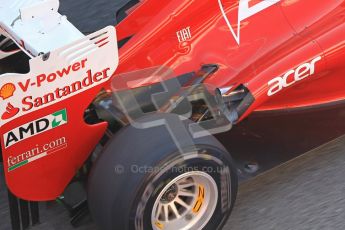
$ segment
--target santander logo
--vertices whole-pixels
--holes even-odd
[[[7,102],[4,113],[0,114],[1,120],[7,120],[12,119],[19,115],[19,113],[25,114],[59,102],[63,100],[87,90],[99,84],[108,80],[111,76],[111,72],[110,68],[106,68],[99,71],[92,70],[88,65],[88,59],[86,58],[52,72],[48,72],[37,75],[30,76],[26,79],[10,82],[12,83],[5,83],[0,89],[0,98],[7,99],[13,97],[10,102]]]
[[[218,3],[223,16],[233,36],[238,44],[239,46],[240,42],[241,22],[250,17],[268,8],[281,1],[282,0],[218,0]],[[235,2],[239,2],[237,15],[234,13],[230,12]]]

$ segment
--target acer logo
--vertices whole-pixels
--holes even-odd
[[[305,63],[296,68],[297,69],[290,70],[281,77],[277,77],[273,79],[268,82],[268,86],[270,87],[267,94],[268,96],[272,96],[277,93],[281,91],[281,90],[290,86],[314,74],[315,73],[315,69],[316,63],[322,59],[321,56],[320,56],[310,61],[312,62]]]
[[[251,0],[239,0],[237,20],[232,18],[236,17],[236,15],[228,15],[228,14],[227,10],[231,9],[233,7],[234,1],[226,0],[218,0],[219,5],[224,18],[229,28],[237,43],[240,44],[240,40],[241,22],[250,17],[268,8],[281,1],[282,0],[262,0],[257,3],[254,6],[253,3],[249,1]],[[235,30],[232,25],[236,25],[237,30],[235,32]]]

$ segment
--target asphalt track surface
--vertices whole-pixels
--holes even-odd
[[[297,158],[244,183],[240,187],[239,194],[235,209],[230,219],[225,228],[227,230],[235,230],[254,229],[258,230],[279,229],[293,229],[297,230],[310,229],[319,229],[336,230],[345,229],[345,138],[344,136],[309,152]]]

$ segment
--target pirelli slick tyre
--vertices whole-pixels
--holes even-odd
[[[210,230],[221,229],[230,214],[237,195],[237,176],[230,155],[216,139],[210,135],[192,139],[194,143],[190,145],[184,140],[177,144],[179,138],[173,138],[167,124],[145,129],[138,129],[132,126],[125,127],[115,135],[94,165],[89,177],[88,194],[89,206],[93,218],[102,230],[113,230],[117,229],[126,230],[196,230],[203,229]],[[171,125],[178,121],[174,115],[164,115],[167,120],[172,119]],[[182,126],[188,128],[190,122],[186,121]]]

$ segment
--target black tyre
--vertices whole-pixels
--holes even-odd
[[[210,230],[221,229],[230,214],[237,195],[237,176],[230,155],[216,139],[210,135],[192,139],[194,144],[187,143],[184,139],[177,145],[165,125],[144,129],[138,129],[132,126],[126,127],[116,134],[95,163],[90,174],[88,192],[89,206],[93,217],[102,230],[154,230],[203,229]],[[164,119],[170,120],[170,125],[179,122],[175,115],[164,115]],[[188,128],[190,121],[185,121],[182,126]],[[175,124],[175,128],[181,124]]]

